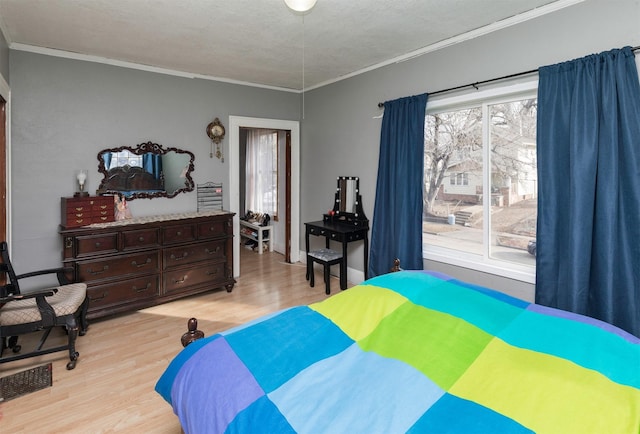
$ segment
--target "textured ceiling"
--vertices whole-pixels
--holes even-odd
[[[119,61],[225,80],[293,90],[313,88],[409,56],[418,54],[571,5],[583,0],[321,0],[306,16],[294,14],[279,0],[0,0],[0,28],[12,49],[38,51],[45,49],[62,50],[64,55],[88,55],[99,61]]]

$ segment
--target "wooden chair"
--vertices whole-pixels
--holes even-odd
[[[307,255],[307,268],[306,279],[310,281],[310,286],[314,288],[314,268],[313,264],[316,263],[323,265],[324,271],[324,280],[326,288],[325,293],[330,295],[330,267],[333,265],[340,264],[340,285],[342,290],[346,289],[346,268],[342,253],[334,250],[324,248],[315,250],[309,251]]]
[[[79,354],[75,348],[76,336],[85,334],[88,327],[86,319],[88,300],[86,293],[86,283],[70,283],[65,274],[71,269],[60,268],[37,271],[24,274],[16,275],[9,258],[7,242],[1,241],[0,246],[1,257],[0,272],[4,274],[4,284],[0,286],[0,363],[4,363],[60,351],[68,350],[70,360],[66,366],[69,370],[75,367]],[[51,288],[21,293],[18,281],[25,278],[45,275],[56,274],[59,286]],[[42,348],[52,329],[59,326],[64,327],[67,334],[67,345]],[[18,336],[33,332],[43,332],[41,339],[33,351],[21,353],[21,345],[18,345]],[[4,349],[12,349],[13,355],[4,356]]]

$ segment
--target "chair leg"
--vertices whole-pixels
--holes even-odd
[[[76,364],[79,354],[75,348],[75,342],[78,335],[79,328],[76,321],[72,315],[67,321],[66,327],[67,331],[68,339],[68,347],[70,362],[68,362],[66,366],[67,370],[71,370],[75,368]]]
[[[325,263],[324,266],[324,278],[326,289],[325,291],[328,296],[330,293],[330,265]]]
[[[315,282],[314,278],[315,276],[313,262],[314,261],[309,261],[308,264],[309,270],[308,268],[308,273],[310,273],[310,286],[314,288]]]
[[[81,308],[80,313],[78,320],[80,325],[79,334],[80,336],[84,336],[86,333],[88,329],[87,313],[88,309],[89,297],[87,296],[84,301]]]

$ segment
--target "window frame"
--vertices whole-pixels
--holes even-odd
[[[490,146],[486,146],[489,141],[490,130],[485,119],[489,119],[489,105],[510,101],[515,99],[537,97],[538,80],[536,76],[522,79],[515,82],[503,83],[480,91],[468,92],[451,96],[447,95],[431,98],[427,101],[426,115],[446,111],[463,109],[481,106],[483,119],[482,133],[483,141],[482,163],[483,171],[483,184],[488,188],[491,184]],[[489,256],[490,229],[490,219],[486,217],[483,221],[483,254],[479,255],[468,252],[427,244],[423,238],[423,259],[461,267],[529,283],[535,284],[536,271],[534,266],[525,265],[494,259]],[[490,215],[490,197],[483,194],[483,215]]]

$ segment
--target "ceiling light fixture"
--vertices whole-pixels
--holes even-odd
[[[317,0],[284,0],[284,1],[288,8],[297,13],[304,14],[308,13],[316,4]]]

